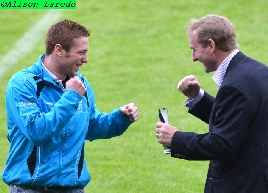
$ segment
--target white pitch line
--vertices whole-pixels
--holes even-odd
[[[16,43],[14,48],[3,57],[0,61],[0,76],[7,71],[10,67],[14,65],[19,61],[21,57],[30,52],[31,52],[40,39],[43,32],[49,28],[51,24],[52,24],[58,20],[62,14],[63,10],[57,11],[53,10],[55,11],[48,11],[43,18],[36,23],[34,25],[30,30],[26,31],[26,32]]]

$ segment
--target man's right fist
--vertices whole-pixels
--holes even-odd
[[[76,76],[74,78],[70,78],[66,83],[66,89],[74,90],[75,91],[81,95],[81,96],[85,95],[86,91],[86,89],[82,81]]]
[[[201,87],[196,78],[194,75],[190,75],[188,76],[187,76],[181,80],[178,84],[177,90],[178,89],[180,91],[186,96],[190,99],[193,98],[198,95],[199,91],[200,91],[200,87]]]

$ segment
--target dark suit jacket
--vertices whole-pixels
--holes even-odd
[[[261,63],[246,56],[239,51],[231,61],[227,70],[223,81],[215,98],[206,93],[199,103],[189,112],[200,119],[209,124],[209,132],[204,134],[199,134],[192,132],[176,132],[173,137],[171,147],[171,156],[189,160],[210,160],[209,168],[204,192],[209,193],[268,193],[268,96],[268,67]]]

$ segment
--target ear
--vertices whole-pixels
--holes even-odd
[[[60,44],[56,44],[54,48],[54,50],[59,57],[63,56],[62,55],[62,50],[63,50],[61,45]]]
[[[208,41],[209,44],[207,45],[210,47],[211,53],[214,53],[216,48],[216,46],[214,40],[210,39]]]

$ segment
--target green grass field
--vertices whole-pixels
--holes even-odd
[[[89,80],[95,92],[98,110],[106,112],[130,102],[134,102],[139,108],[140,116],[139,121],[133,124],[122,136],[107,140],[100,140],[86,143],[86,158],[92,179],[86,188],[86,192],[95,193],[165,193],[169,192],[190,193],[199,193],[203,191],[208,161],[191,161],[175,159],[163,154],[163,149],[155,137],[155,125],[158,120],[158,109],[166,106],[169,110],[169,123],[184,131],[193,131],[199,133],[207,132],[207,125],[187,113],[187,109],[183,105],[185,98],[176,88],[179,81],[186,75],[193,74],[197,77],[203,89],[212,94],[217,93],[217,87],[211,78],[213,74],[205,74],[203,64],[191,62],[191,52],[185,30],[186,23],[193,17],[198,18],[210,13],[227,16],[232,22],[236,31],[241,51],[258,60],[268,64],[268,49],[266,45],[268,28],[268,0],[225,1],[221,0],[189,0],[185,1],[169,0],[147,0],[139,1],[131,0],[125,1],[93,0],[87,1],[77,0],[77,9],[63,12],[61,19],[71,19],[84,25],[90,30],[91,34],[89,41],[90,49],[88,54],[89,62],[83,66],[81,71]],[[1,32],[0,61],[10,50],[15,49],[17,40],[44,15],[47,11],[36,10],[14,11],[1,11],[0,18]],[[5,89],[7,82],[13,73],[30,65],[37,60],[38,56],[45,51],[44,42],[46,30],[39,42],[32,51],[22,57],[17,64],[11,67],[1,76],[0,95],[0,143],[1,147],[0,162],[0,169],[2,173],[8,153],[9,144],[6,138],[7,131],[6,124],[5,97]],[[1,192],[8,192],[8,186],[1,181],[0,186]]]

